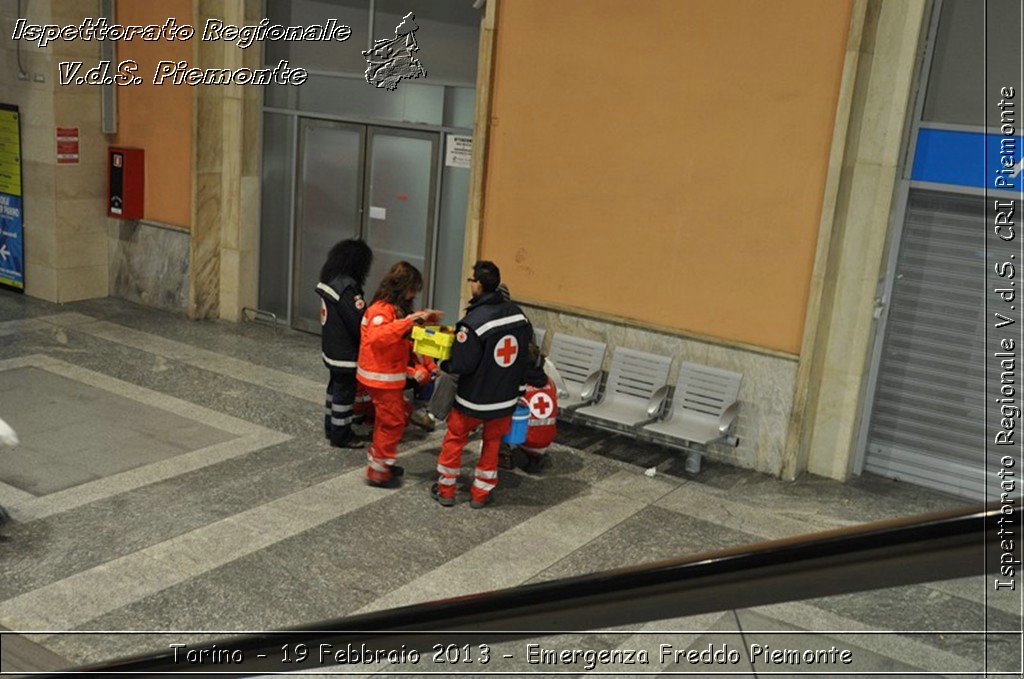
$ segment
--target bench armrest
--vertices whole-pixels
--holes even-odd
[[[738,414],[739,406],[739,402],[734,402],[728,406],[722,414],[719,421],[718,428],[721,434],[725,435],[732,427]]]
[[[649,418],[656,418],[660,415],[666,401],[669,390],[669,386],[665,385],[656,390],[649,400],[647,405],[646,412]]]
[[[581,397],[584,402],[591,402],[596,398],[601,379],[601,371],[596,371],[588,376],[583,385],[581,392]]]

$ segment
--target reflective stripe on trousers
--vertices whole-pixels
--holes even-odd
[[[438,460],[439,484],[438,492],[443,497],[454,497],[456,489],[455,485],[461,465],[462,452],[470,435],[478,426],[483,425],[483,438],[480,458],[476,466],[474,483],[471,487],[472,500],[483,502],[497,483],[498,454],[502,435],[508,431],[511,423],[511,416],[483,421],[464,414],[457,409],[452,408],[447,421],[448,428]]]
[[[347,443],[352,435],[351,425],[353,420],[352,414],[356,388],[355,374],[332,371],[328,385],[325,403],[324,425],[325,435],[334,445],[343,445]]]
[[[391,478],[390,466],[394,463],[397,452],[397,446],[403,435],[406,422],[406,405],[401,390],[366,387],[373,403],[375,414],[375,422],[373,434],[373,441],[368,454],[369,458],[366,477],[375,482],[385,482]]]

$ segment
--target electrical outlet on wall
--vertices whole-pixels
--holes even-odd
[[[16,75],[18,80],[27,81],[30,79],[30,75],[27,73],[25,73],[20,72]]]
[[[40,72],[36,72],[38,73],[35,73],[33,78],[34,82],[41,83],[45,83],[46,79],[44,74]]]

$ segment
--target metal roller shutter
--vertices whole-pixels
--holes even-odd
[[[909,196],[872,409],[864,470],[972,498],[984,497],[985,416],[996,416],[985,402],[985,296],[983,267],[985,256],[985,200],[980,197],[912,190]],[[988,375],[998,383],[999,372]]]

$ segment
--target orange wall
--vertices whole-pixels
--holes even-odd
[[[157,62],[161,60],[192,61],[193,43],[199,39],[198,34],[189,41],[121,41],[117,43],[117,61],[134,60],[140,65],[137,75],[145,80],[144,84],[121,87],[117,89],[118,131],[113,144],[145,148],[145,219],[186,227],[191,227],[191,191],[193,108],[194,87],[166,84],[158,86],[151,84]],[[192,24],[193,0],[116,0],[116,22],[123,25],[161,24],[173,16],[179,24]]]
[[[852,0],[788,0],[774,2],[703,0],[504,0],[499,7],[481,256],[497,261],[516,297],[580,309],[797,354],[800,346]]]

